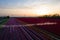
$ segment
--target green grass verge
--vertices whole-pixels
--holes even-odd
[[[5,19],[1,21],[3,22],[0,22],[0,27],[1,29],[3,24],[4,25],[8,20],[8,18]]]

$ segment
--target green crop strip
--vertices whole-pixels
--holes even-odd
[[[0,22],[0,27],[1,29],[3,24],[4,25],[8,20],[8,18],[4,19]]]

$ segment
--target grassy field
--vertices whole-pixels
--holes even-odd
[[[0,17],[0,28],[3,27],[1,25],[4,25],[8,20],[8,18]]]

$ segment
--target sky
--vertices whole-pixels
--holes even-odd
[[[31,16],[35,16],[48,15],[52,15],[58,13],[56,14],[60,14],[60,0],[0,0],[0,16],[9,16],[7,15],[12,16],[28,16],[26,17]]]

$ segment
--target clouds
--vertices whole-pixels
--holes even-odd
[[[60,0],[0,0],[0,8],[26,8],[34,6],[34,7],[42,5],[55,5],[60,4]]]
[[[12,9],[10,8],[14,9],[18,9],[16,8],[20,9],[24,9],[25,8],[30,9],[42,6],[42,5],[55,6],[59,7],[60,3],[60,0],[0,0],[0,8],[5,9]]]
[[[55,10],[55,9],[59,10],[58,9],[60,10],[60,5],[59,7],[60,3],[60,0],[0,0],[0,14],[3,15],[3,14],[6,15],[15,15],[13,16],[18,15],[20,14],[21,15],[25,14],[26,15],[32,15],[32,10],[36,8],[42,7],[43,6],[47,6]],[[22,13],[23,14],[21,14],[21,13]],[[30,14],[28,14],[28,13],[29,13]]]

